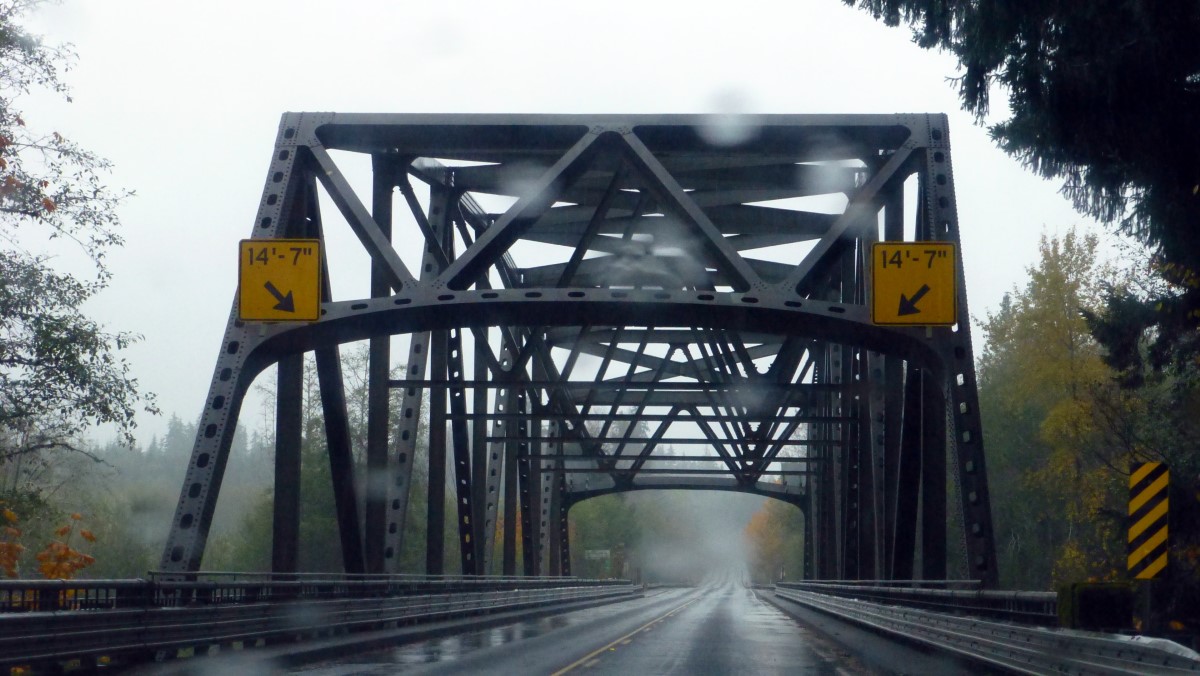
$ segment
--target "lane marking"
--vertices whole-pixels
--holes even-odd
[[[615,650],[615,646],[623,642],[628,643],[637,634],[650,628],[654,625],[700,599],[700,595],[689,600],[627,634],[592,652],[552,674],[551,676],[561,676],[581,666],[589,667],[599,660],[593,660],[596,656],[609,650]],[[592,663],[584,664],[592,659]]]

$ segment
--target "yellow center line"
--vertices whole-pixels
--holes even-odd
[[[550,676],[560,676],[571,671],[600,654],[623,642],[627,644],[632,637],[694,602],[700,600],[698,596],[678,606],[627,634],[592,652],[554,673]]]

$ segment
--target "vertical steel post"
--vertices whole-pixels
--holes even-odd
[[[488,460],[495,446],[487,441],[489,421],[484,415],[488,409],[489,389],[482,384],[488,379],[489,372],[485,360],[486,345],[481,342],[487,335],[486,330],[474,335],[473,379],[477,382],[472,393],[471,410],[476,416],[471,424],[472,516],[477,572],[482,575],[490,574],[492,534],[488,531],[494,532],[495,502],[497,496],[489,479],[489,472],[494,472],[499,460]]]
[[[371,573],[383,573],[385,569],[385,535],[388,518],[387,502],[389,475],[389,463],[390,335],[376,335],[369,340],[366,460],[367,469],[365,485],[365,554],[367,570]],[[392,195],[395,183],[393,163],[377,155],[373,155],[373,170],[372,212],[383,236],[390,241],[392,230]],[[370,286],[371,298],[390,296],[392,288],[379,264],[372,264]]]
[[[444,543],[447,442],[447,391],[445,387],[436,385],[430,389],[429,425],[428,438],[428,493],[426,547],[426,573],[432,575],[442,575],[445,569]],[[441,244],[443,251],[448,251],[447,244],[452,241],[453,233],[449,225],[449,191],[443,186],[435,184],[430,186],[429,219],[435,233],[442,239]],[[430,362],[429,378],[434,381],[445,381],[448,376],[448,349],[449,333],[445,330],[431,331]]]
[[[541,572],[541,543],[539,538],[541,527],[541,482],[540,461],[531,459],[530,455],[536,456],[541,455],[541,443],[539,439],[542,435],[541,424],[536,416],[530,420],[532,439],[524,444],[526,453],[518,456],[518,470],[520,487],[522,538],[522,556],[525,576],[538,576]],[[534,400],[531,404],[535,415],[541,404],[537,399],[537,392],[530,388],[530,395]]]
[[[933,580],[947,579],[947,564],[946,427],[946,402],[941,383],[934,378],[927,378],[923,387],[921,421],[923,427],[921,449],[921,541],[922,579]]]
[[[859,415],[859,403],[855,394],[842,394],[842,408],[839,414],[846,421],[841,423],[844,452],[842,469],[843,511],[842,549],[843,557],[841,579],[853,580],[862,579],[861,563],[863,538],[862,523],[862,497],[861,490],[863,470],[862,461],[862,440],[856,420]],[[854,385],[859,349],[845,345],[841,350],[843,355],[844,383]]]
[[[899,476],[901,448],[901,428],[904,403],[904,361],[898,356],[879,357],[882,363],[882,410],[882,435],[883,471],[881,476],[882,558],[881,577],[891,580],[893,572],[893,550],[896,531],[897,497],[900,489]],[[896,180],[885,193],[884,220],[884,241],[900,241],[904,239],[904,183]]]
[[[503,500],[504,498],[503,561],[503,576],[516,576],[518,519],[524,519],[518,508],[521,501],[519,483],[519,458],[528,453],[528,424],[523,414],[527,410],[525,389],[518,383],[513,383],[509,395],[514,405],[509,409],[522,414],[516,425],[515,435],[510,429],[510,437],[505,450]]]
[[[444,540],[447,442],[446,419],[446,387],[434,385],[430,390],[428,445],[428,464],[426,556],[426,573],[430,575],[440,575],[444,573]],[[435,381],[445,380],[447,371],[447,345],[448,333],[443,330],[431,332],[430,365],[430,378]]]
[[[873,433],[876,429],[872,419],[873,413],[872,401],[874,389],[866,384],[873,382],[872,371],[872,353],[860,349],[858,365],[859,383],[863,389],[857,398],[857,418],[859,465],[859,516],[860,528],[859,575],[861,579],[873,580],[878,578],[877,558],[880,547],[876,518],[877,502],[876,480],[877,458],[875,439]]]
[[[561,525],[562,497],[561,481],[565,475],[560,471],[543,474],[543,500],[545,528],[543,535],[547,544],[548,556],[547,566],[549,576],[562,576],[562,561],[561,557],[562,535]],[[548,435],[553,438],[561,437],[557,421],[551,420],[548,423]],[[562,450],[562,441],[548,442],[548,446],[555,449],[554,455],[561,456]],[[558,460],[552,460],[544,463],[561,471],[562,462]]]
[[[815,568],[816,562],[814,547],[814,541],[815,537],[813,529],[814,523],[813,513],[812,486],[810,482],[804,496],[805,502],[803,509],[803,572],[802,579],[807,580],[819,579]],[[811,480],[812,474],[807,477]]]
[[[464,351],[461,328],[453,328],[448,331],[447,362],[449,389],[450,423],[452,439],[455,497],[461,571],[462,575],[476,575],[482,572],[478,567],[479,536],[482,532],[473,519],[475,510],[473,504],[474,495],[470,445],[471,439],[466,418],[467,410],[466,392],[463,383],[465,378]]]
[[[897,475],[898,484],[891,568],[891,578],[898,580],[913,579],[916,540],[917,512],[921,476],[922,416],[924,371],[910,361],[904,385],[903,417]]]
[[[835,424],[826,422],[815,425],[825,448],[824,460],[821,464],[818,486],[814,544],[817,557],[818,579],[837,579],[840,574],[839,561],[838,492],[840,457],[843,452],[842,442],[834,436]],[[818,349],[822,355],[821,362],[815,369],[814,383],[832,384],[832,364],[830,346],[822,343]],[[836,410],[837,393],[828,390],[821,394],[822,404],[817,415],[831,417]]]
[[[897,503],[899,492],[902,488],[900,483],[902,424],[905,403],[904,360],[895,356],[883,357],[884,384],[883,433],[884,472],[883,477],[883,531],[884,545],[882,578],[893,579],[893,554],[897,529]]]
[[[278,364],[276,414],[275,486],[274,491],[272,551],[272,573],[296,573],[299,568],[299,541],[303,384],[303,352],[283,357]]]
[[[850,547],[850,531],[856,530],[856,505],[850,491],[850,471],[853,452],[848,436],[848,426],[844,421],[849,415],[849,397],[844,386],[851,381],[850,368],[850,348],[840,344],[829,343],[828,347],[829,383],[836,386],[833,391],[830,415],[839,419],[830,425],[831,437],[836,443],[833,456],[833,474],[834,510],[832,528],[826,536],[833,538],[833,575],[835,579],[848,579],[848,560],[857,558],[857,550]],[[839,259],[830,279],[827,296],[833,303],[845,302],[845,288],[848,282],[846,274],[846,262],[844,254]]]
[[[425,394],[424,388],[414,386],[404,387],[402,382],[403,392],[399,418],[395,432],[395,452],[389,461],[389,473],[392,478],[388,485],[388,514],[383,553],[386,573],[398,573],[404,545],[404,530],[407,520],[412,473],[417,451],[422,405]],[[404,380],[423,380],[427,375],[427,364],[431,343],[431,335],[428,331],[411,333]],[[440,248],[440,242],[425,242],[420,275],[422,281],[427,282],[438,274],[437,257],[433,251]],[[439,219],[430,227],[436,232],[446,224]],[[401,187],[411,192],[408,181],[402,181]],[[412,202],[419,211],[420,206],[414,195]],[[419,213],[413,213],[414,218],[424,217]]]
[[[559,501],[560,508],[557,517],[557,526],[560,532],[559,539],[559,549],[560,559],[559,574],[568,577],[572,575],[570,544],[569,513],[570,506],[568,499],[565,473],[559,473],[558,485],[560,494]]]
[[[955,330],[943,334],[942,351],[946,382],[949,389],[950,417],[953,434],[951,447],[955,460],[968,570],[971,577],[980,580],[985,588],[998,586],[998,571],[984,449],[971,335],[971,329],[963,260],[961,255],[956,262],[956,276],[958,318]],[[954,190],[947,116],[931,114],[928,118],[930,143],[925,152],[921,175],[928,188],[924,203],[932,238],[961,243]]]

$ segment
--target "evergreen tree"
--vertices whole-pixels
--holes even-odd
[[[962,72],[956,80],[964,108],[982,120],[989,112],[996,89],[1007,94],[1011,117],[989,127],[991,136],[1001,148],[1044,177],[1063,180],[1062,191],[1080,211],[1112,225],[1148,246],[1156,257],[1155,272],[1169,284],[1147,297],[1115,290],[1104,309],[1094,308],[1090,326],[1109,351],[1106,359],[1125,374],[1127,385],[1139,384],[1144,363],[1158,370],[1169,364],[1185,364],[1200,355],[1200,232],[1200,77],[1200,3],[1148,0],[1101,0],[1090,2],[983,0],[843,0],[866,9],[889,25],[910,24],[920,47],[946,50],[957,56]],[[1148,356],[1142,350],[1146,337],[1152,342]]]

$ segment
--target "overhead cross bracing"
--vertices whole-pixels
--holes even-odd
[[[737,490],[798,504],[805,513],[807,574],[820,579],[945,578],[950,567],[993,585],[995,560],[961,257],[956,264],[958,324],[937,328],[875,326],[868,308],[870,245],[877,241],[959,242],[946,118],[939,115],[753,116],[718,123],[705,116],[403,115],[288,113],[282,119],[251,239],[331,239],[347,231],[370,263],[370,293],[335,297],[341,274],[323,247],[320,318],[314,322],[242,322],[233,306],[162,564],[166,571],[198,570],[241,402],[256,375],[277,364],[275,570],[296,568],[298,451],[304,352],[314,353],[345,567],[349,572],[394,572],[407,518],[428,521],[427,572],[443,572],[442,499],[449,459],[463,573],[514,572],[519,547],[526,574],[570,572],[567,512],[578,501],[606,493],[659,488]],[[365,479],[355,475],[338,346],[362,339],[371,342]],[[418,439],[427,439],[429,512],[407,512]],[[369,178],[360,181],[341,165],[349,152],[370,159]],[[403,377],[392,375],[392,336],[406,336]],[[390,410],[389,389],[403,393],[399,410]],[[948,519],[948,497],[956,497],[958,518]],[[503,539],[503,557],[491,556],[496,537]]]

